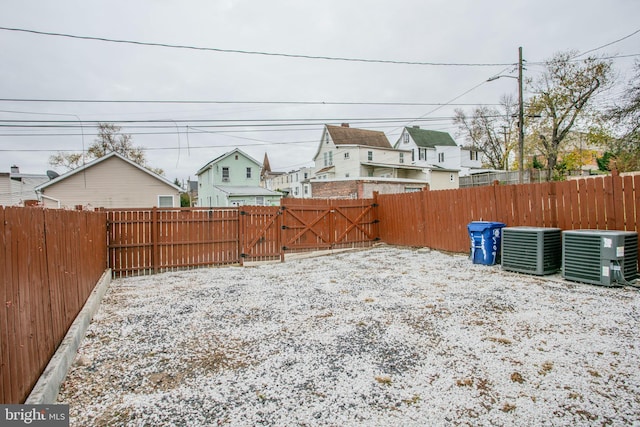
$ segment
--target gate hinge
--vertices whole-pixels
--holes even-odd
[[[248,255],[245,253],[241,253],[240,256],[242,258],[246,258]]]
[[[289,249],[287,246],[282,246],[282,250],[285,251]]]
[[[371,204],[371,207],[377,207],[380,205],[378,203],[375,203]]]
[[[378,219],[376,219],[371,222],[374,224],[376,224],[380,222],[380,220]]]
[[[288,226],[284,225],[283,226],[282,224],[281,229],[284,230],[288,229]]]
[[[242,215],[247,215],[247,212],[245,211],[241,211],[243,210],[239,211],[239,214]]]

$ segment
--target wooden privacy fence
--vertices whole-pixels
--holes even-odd
[[[245,206],[232,208],[144,209],[106,210],[108,221],[108,260],[115,276],[137,275],[177,269],[279,259],[283,260],[285,253],[292,252],[368,245],[377,239],[377,221],[373,200],[311,200],[289,199],[283,201],[281,207]]]
[[[472,221],[499,221],[511,226],[557,227],[564,230],[591,229],[639,231],[640,215],[640,175],[622,177],[615,173],[611,176],[590,178],[567,181],[534,184],[480,187],[473,188],[378,196],[378,218],[380,222],[380,237],[385,243],[413,246],[425,246],[437,249],[456,252],[468,252],[470,244],[466,225]]]
[[[46,210],[35,208],[0,207],[0,313],[0,403],[20,403],[25,400],[106,268],[106,222],[104,213],[55,210]]]

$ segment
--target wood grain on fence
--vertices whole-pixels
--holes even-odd
[[[386,195],[378,195],[378,212],[380,223],[380,236],[383,241],[394,244],[412,246],[425,246],[437,249],[456,252],[467,252],[469,248],[467,224],[473,221],[491,221],[502,222],[510,226],[530,226],[557,227],[564,230],[583,229],[593,229],[639,231],[640,215],[640,175],[622,177],[613,172],[612,176],[588,178],[559,182],[519,185],[499,185],[451,190],[421,192],[418,199],[414,193]]]
[[[96,213],[28,208],[0,207],[0,299],[2,306],[0,313],[0,403],[20,403],[24,401],[106,268],[106,224],[104,214]]]

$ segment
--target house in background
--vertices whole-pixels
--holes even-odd
[[[325,125],[318,149],[314,158],[315,165],[314,176],[311,181],[313,197],[322,198],[356,198],[371,197],[374,191],[383,194],[419,191],[429,185],[427,171],[422,167],[411,164],[411,150],[394,149],[383,132],[352,128],[346,123],[339,126]]]
[[[311,185],[310,180],[313,173],[313,169],[309,167],[302,167],[304,168],[297,169],[287,172],[272,173],[261,182],[265,188],[283,193],[283,196],[297,198],[311,198],[312,196]]]
[[[161,207],[180,207],[180,194],[183,190],[163,177],[124,157],[118,153],[112,152],[85,165],[70,171],[36,187],[38,198],[45,207],[60,208],[73,208],[79,206],[87,208],[138,208]]]
[[[394,146],[397,149],[411,150],[411,164],[429,168],[433,167],[435,172],[444,170],[459,171],[460,176],[469,175],[471,169],[477,169],[482,167],[479,152],[473,149],[459,146],[447,132],[437,131],[422,129],[418,126],[404,128],[398,140]]]
[[[278,205],[283,194],[260,186],[260,177],[263,166],[245,153],[237,148],[210,161],[197,172],[198,182],[198,207],[222,207],[248,205],[262,205],[267,206]]]
[[[26,174],[20,173],[18,166],[12,165],[9,172],[0,173],[0,206],[23,206],[30,201],[38,200],[35,189],[38,185],[45,183],[49,180],[48,175],[40,174]]]

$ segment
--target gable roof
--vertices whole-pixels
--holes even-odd
[[[216,163],[217,163],[226,158],[236,153],[241,155],[257,165],[260,168],[262,168],[262,164],[241,150],[237,148],[235,149],[215,158],[207,163],[196,172],[197,176],[201,174],[211,166]]]
[[[416,127],[405,127],[405,129],[410,135],[413,140],[418,146],[426,148],[434,148],[437,146],[458,146],[448,132],[443,132],[423,129]]]
[[[39,191],[64,180],[74,175],[90,168],[110,158],[115,157],[125,162],[156,179],[172,187],[179,192],[183,192],[185,190],[163,177],[132,161],[116,152],[112,152],[108,154],[92,161],[82,166],[67,172],[47,182],[36,187],[35,190]]]
[[[326,129],[335,145],[356,145],[391,149],[392,147],[384,132],[352,128],[344,126],[338,126],[326,125]]]

